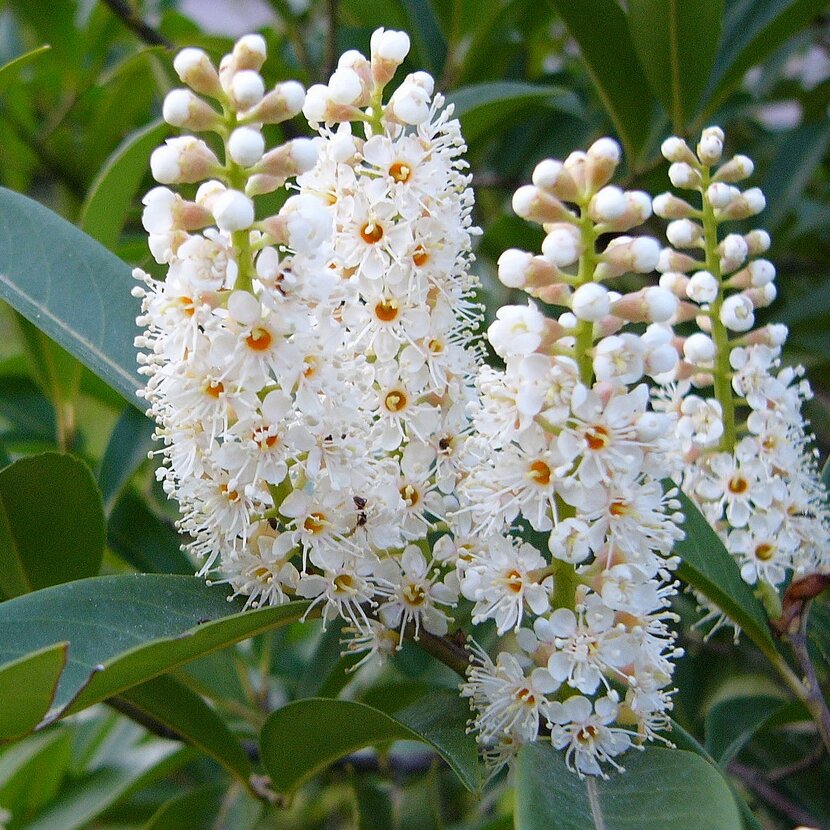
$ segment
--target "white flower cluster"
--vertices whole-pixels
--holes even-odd
[[[607,137],[562,162],[546,159],[535,168],[532,185],[518,189],[512,203],[517,214],[542,225],[546,233],[541,256],[511,248],[499,260],[499,277],[505,284],[567,309],[553,320],[535,304],[502,307],[488,332],[490,343],[507,364],[504,371],[483,367],[478,374],[480,401],[473,407],[475,431],[465,449],[466,474],[460,485],[459,538],[457,561],[463,594],[475,602],[473,622],[494,619],[499,634],[514,630],[517,649],[501,651],[494,662],[479,652],[464,689],[476,711],[475,729],[495,765],[505,762],[522,743],[536,740],[543,725],[549,725],[552,745],[565,750],[567,763],[580,774],[603,774],[603,762],[618,768],[617,756],[666,727],[671,703],[667,691],[677,650],[668,626],[673,544],[682,536],[678,501],[660,485],[670,472],[667,442],[674,429],[674,417],[651,411],[645,378],[671,371],[678,359],[667,322],[675,313],[679,302],[671,292],[654,286],[623,295],[603,285],[626,274],[648,274],[658,265],[659,245],[650,237],[624,235],[651,215],[651,199],[643,192],[626,192],[610,183],[621,157],[618,145]],[[547,537],[549,560],[530,544],[504,537],[519,521]],[[642,334],[626,328],[628,322],[646,324]],[[616,234],[603,248],[597,240],[603,234]]]
[[[189,89],[175,90],[165,98],[164,117],[175,126],[216,132],[225,148],[221,162],[200,138],[174,138],[152,156],[153,173],[162,184],[200,183],[193,202],[162,186],[146,196],[144,220],[156,260],[168,268],[162,282],[140,272],[142,370],[148,377],[145,394],[165,445],[160,476],[182,510],[181,529],[193,537],[190,548],[252,605],[279,604],[296,597],[310,598],[326,620],[340,615],[353,629],[352,649],[384,657],[409,632],[444,635],[459,591],[454,568],[426,543],[456,482],[456,452],[469,423],[464,410],[472,395],[477,352],[471,336],[480,312],[470,297],[477,283],[470,275],[473,196],[460,154],[465,150],[458,125],[424,73],[408,77],[384,106],[382,92],[409,48],[406,34],[381,30],[373,35],[371,62],[353,51],[344,55],[328,87],[303,88],[289,81],[266,93],[259,71],[266,54],[260,36],[244,36],[216,70],[201,50],[185,49],[174,64]],[[325,123],[316,139],[298,139],[266,152],[261,128],[301,111]],[[255,199],[292,179],[294,192],[276,215],[257,218]],[[364,138],[352,136],[350,120],[364,124]],[[361,93],[351,97],[344,91],[356,83]]]
[[[769,305],[776,297],[774,265],[763,257],[771,242],[765,230],[721,234],[722,224],[759,214],[766,204],[759,188],[740,189],[735,185],[753,174],[752,160],[739,155],[721,163],[724,135],[718,127],[704,129],[695,152],[680,138],[668,138],[662,147],[673,186],[699,193],[699,208],[668,192],[654,199],[654,213],[669,220],[666,234],[672,246],[660,254],[661,285],[681,299],[675,323],[694,322],[699,330],[675,340],[682,358],[659,394],[663,407],[678,413],[676,447],[683,490],[698,504],[739,564],[742,576],[750,584],[778,587],[791,575],[798,576],[830,570],[830,512],[800,406],[811,395],[801,367],[781,367],[780,353],[787,336],[787,327],[777,323],[755,328],[755,310]]]

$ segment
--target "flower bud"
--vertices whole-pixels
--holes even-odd
[[[660,252],[656,268],[657,271],[663,273],[670,271],[674,271],[684,273],[700,267],[701,264],[693,258],[685,254],[675,251],[670,248],[665,248]]]
[[[162,112],[164,120],[173,126],[198,131],[209,130],[217,125],[219,118],[218,114],[211,106],[187,89],[175,89],[166,95],[163,104]]]
[[[660,256],[660,247],[656,240],[650,237],[643,236],[634,238],[626,237],[618,237],[612,240],[600,256],[600,260],[594,272],[594,279],[603,280],[618,277],[627,272],[640,273],[649,273],[655,269]]]
[[[532,181],[535,186],[562,200],[569,202],[575,202],[580,198],[581,194],[572,176],[561,161],[547,159],[537,164],[533,172]]]
[[[720,267],[722,273],[728,273],[733,271],[740,267],[745,262],[748,252],[748,247],[744,237],[738,234],[728,234],[720,243],[717,250],[720,255]]]
[[[153,177],[162,184],[185,183],[195,183],[203,180],[215,172],[219,165],[218,159],[203,141],[192,136],[183,136],[166,140],[165,144],[155,150],[151,155],[150,164]]]
[[[669,172],[669,176],[670,180],[675,187],[683,189],[698,189],[702,180],[700,174],[689,164],[685,162],[676,162],[670,165]]]
[[[703,236],[703,231],[701,227],[698,223],[688,219],[681,219],[670,222],[666,229],[666,234],[667,238],[672,245],[679,248],[690,248],[699,246]]]
[[[145,206],[142,216],[142,226],[151,234],[164,234],[179,230],[191,231],[205,227],[212,224],[212,216],[208,210],[198,204],[186,201],[177,194],[165,187],[157,187],[150,190],[145,196],[142,201]]]
[[[607,289],[596,283],[586,283],[575,290],[572,299],[571,308],[574,315],[580,320],[596,322],[610,313],[610,302]]]
[[[339,68],[332,75],[328,84],[329,98],[336,104],[357,106],[364,96],[364,89],[359,76],[354,70],[347,68]]]
[[[580,195],[586,193],[587,188],[586,167],[587,156],[585,152],[579,151],[574,151],[564,160],[564,166],[574,182]]]
[[[295,81],[286,81],[275,86],[274,90],[268,93],[251,109],[245,114],[245,121],[263,124],[270,123],[280,123],[295,116],[302,110],[305,99],[305,92],[301,84]]]
[[[569,221],[574,222],[576,217],[555,197],[532,185],[526,185],[519,188],[514,194],[512,201],[512,206],[515,213],[522,218],[542,224]]]
[[[697,153],[698,157],[703,164],[709,166],[715,164],[720,160],[723,150],[724,132],[718,127],[710,127],[703,130],[700,141],[697,146]]]
[[[624,193],[621,189],[615,186],[606,186],[592,197],[589,207],[589,213],[594,222],[612,222],[622,216],[627,208]]]
[[[548,233],[542,244],[542,252],[545,258],[559,268],[565,267],[577,261],[584,249],[581,234],[576,226],[566,223],[556,223],[547,227]]]
[[[250,167],[256,164],[263,156],[265,142],[261,133],[257,130],[250,127],[239,127],[233,131],[229,137],[227,146],[229,155],[232,160],[243,167]]]
[[[737,155],[720,167],[714,177],[714,181],[733,183],[743,180],[751,176],[754,171],[754,164],[751,159],[744,155]]]
[[[717,218],[721,220],[737,220],[744,219],[757,214],[764,210],[766,203],[765,197],[759,188],[750,188],[735,198],[725,207],[722,210],[716,211]]]
[[[372,70],[370,62],[363,54],[353,49],[345,51],[340,57],[337,64],[337,68],[347,68],[352,70],[357,73],[364,87],[369,89],[372,85]]]
[[[684,200],[669,192],[656,196],[653,201],[653,210],[656,215],[662,218],[669,219],[686,219],[698,216],[699,212],[694,207]]]
[[[619,144],[611,138],[605,137],[594,142],[589,148],[586,154],[586,163],[585,168],[586,182],[589,192],[593,192],[605,186],[611,179],[620,161],[621,153]]]
[[[677,297],[685,297],[687,288],[690,280],[685,274],[681,273],[668,271],[662,274],[659,279],[659,286],[668,290]]]
[[[415,125],[422,123],[428,118],[430,101],[434,90],[434,80],[427,72],[417,72],[408,75],[402,84],[394,92],[387,106],[387,113],[400,123]]]
[[[694,154],[683,139],[675,136],[666,139],[661,146],[661,153],[668,162],[683,163],[693,166],[697,165],[698,161]]]
[[[227,190],[217,197],[211,207],[217,227],[223,230],[231,232],[247,229],[254,223],[254,207],[252,201],[241,192],[234,190]]]
[[[719,288],[718,281],[710,272],[702,270],[695,273],[690,279],[686,287],[686,294],[690,299],[699,304],[710,303],[714,301],[717,297]]]
[[[178,53],[173,61],[174,68],[181,81],[196,92],[214,97],[221,95],[221,87],[218,74],[209,57],[203,50],[195,48],[185,48]]]
[[[777,298],[777,289],[774,283],[771,282],[760,286],[751,288],[744,291],[743,294],[751,303],[754,308],[763,308],[768,306]]]
[[[719,317],[724,326],[732,331],[739,332],[749,331],[754,324],[753,304],[749,298],[743,294],[736,294],[725,299]]]
[[[742,341],[748,345],[762,344],[774,347],[778,347],[783,346],[786,341],[788,334],[788,327],[783,324],[769,324],[749,333]]]
[[[687,337],[683,345],[683,352],[686,359],[691,363],[695,365],[704,365],[710,363],[714,359],[716,351],[714,343],[708,335],[700,332],[697,332]]]
[[[611,313],[630,322],[664,323],[672,318],[678,307],[678,300],[672,292],[657,286],[648,286],[638,291],[625,295],[611,304]]]
[[[251,70],[258,71],[265,61],[267,54],[265,39],[259,34],[248,34],[243,36],[235,43],[231,55],[231,68],[234,73],[244,70]]]
[[[764,253],[768,250],[771,244],[771,240],[769,235],[766,231],[759,229],[755,229],[744,235],[744,238],[747,244],[749,256],[755,256]]]
[[[408,35],[403,31],[385,30],[381,27],[372,34],[370,43],[371,55],[371,69],[373,78],[378,87],[384,87],[393,77],[397,69],[406,57],[410,49],[410,40]]]
[[[512,288],[526,289],[539,288],[555,281],[559,275],[558,270],[544,257],[536,256],[518,249],[508,249],[501,254],[498,260],[498,275],[501,282],[506,286]]]
[[[246,110],[256,105],[262,100],[264,93],[264,83],[261,76],[254,70],[245,69],[234,74],[231,81],[229,93],[234,105],[241,110]]]

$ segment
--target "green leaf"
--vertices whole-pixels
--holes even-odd
[[[447,45],[431,4],[428,0],[399,0],[409,19],[409,30],[412,34],[419,59],[419,64],[434,76],[438,76],[445,62],[447,53]]]
[[[626,150],[629,165],[633,165],[648,140],[653,111],[653,98],[647,92],[649,87],[635,52],[625,14],[616,0],[550,0],[580,48],[586,68]]]
[[[213,758],[247,785],[252,771],[250,760],[240,744],[221,717],[195,693],[182,684],[167,675],[163,675],[126,690],[110,701],[117,710],[141,723],[147,718],[161,724],[204,753]]]
[[[731,697],[718,703],[710,709],[706,716],[706,748],[720,766],[725,767],[732,759],[736,757],[745,744],[776,715],[789,706],[786,700],[769,696]]]
[[[738,0],[731,3],[724,20],[723,35],[705,98],[708,102],[707,113],[712,113],[728,94],[738,87],[746,71],[761,62],[826,9],[826,0]]]
[[[69,769],[72,737],[69,731],[59,727],[27,738],[4,749],[0,759],[0,806],[10,810],[15,820],[15,826],[19,826],[54,798]]]
[[[683,525],[686,537],[675,545],[674,551],[682,560],[677,572],[679,577],[710,600],[732,620],[767,654],[777,654],[762,605],[754,595],[750,587],[742,578],[737,564],[700,511],[684,493],[679,492],[678,498],[681,502],[685,519]]]
[[[417,703],[391,716],[364,704],[352,701],[312,698],[292,702],[271,714],[261,732],[261,751],[263,762],[277,792],[288,794],[294,791],[307,779],[341,757],[364,747],[399,740],[414,740],[429,744],[442,756],[469,790],[475,791],[481,786],[475,741],[464,732],[469,715],[468,708],[455,693],[449,692]]]
[[[31,732],[43,719],[51,705],[60,675],[66,662],[67,642],[47,647],[7,664],[0,669],[0,740],[16,739]]]
[[[542,86],[516,81],[500,81],[475,84],[459,88],[447,96],[447,101],[455,105],[455,115],[459,118],[465,139],[469,144],[482,136],[493,131],[496,125],[532,105],[550,106],[577,114],[581,106],[576,96],[570,91],[558,86]]]
[[[219,785],[212,784],[193,789],[181,795],[176,796],[165,802],[144,826],[143,830],[202,830],[215,827],[214,822],[220,814],[225,790]]]
[[[157,740],[121,751],[119,757],[89,774],[76,778],[59,792],[57,798],[30,823],[26,825],[26,830],[76,830],[89,827],[92,821],[128,795],[157,780],[162,779],[178,770],[194,756],[191,750],[180,750],[175,742]]]
[[[38,203],[17,193],[0,188],[0,297],[116,389],[131,403],[136,403],[135,392],[142,384],[136,370],[136,359],[132,335],[140,305],[130,293],[134,283],[128,266],[80,230]]]
[[[762,188],[767,200],[767,207],[757,220],[759,225],[772,231],[776,230],[794,207],[819,167],[830,145],[830,126],[824,121],[806,124],[788,133],[769,166]]]
[[[113,429],[98,472],[98,481],[103,497],[105,512],[109,513],[124,487],[138,468],[147,458],[147,454],[153,447],[152,436],[155,424],[131,405],[125,408]]]
[[[0,416],[8,420],[17,431],[17,436],[24,438],[29,437],[39,440],[54,442],[56,429],[54,408],[34,382],[27,377],[15,376],[0,377]]]
[[[515,830],[665,830],[671,826],[688,830],[735,830],[741,826],[739,811],[727,784],[717,769],[697,755],[687,751],[648,747],[643,752],[629,751],[622,759],[626,769],[624,773],[611,772],[607,780],[588,777],[581,779],[567,768],[562,752],[542,743],[526,745],[520,752],[516,766],[516,787]]]
[[[169,128],[164,122],[156,121],[126,137],[111,155],[91,186],[81,210],[79,225],[83,231],[111,250],[117,245],[129,211],[133,204],[136,193],[149,167],[149,159],[152,152],[169,133]]]
[[[22,69],[50,49],[50,45],[43,45],[17,57],[0,67],[0,96],[14,83],[16,82],[19,74]]]
[[[56,642],[69,642],[68,662],[61,677],[49,719],[61,717],[111,697],[193,659],[262,632],[298,620],[308,607],[307,601],[242,612],[242,602],[228,602],[226,588],[207,586],[201,578],[170,575],[135,574],[97,577],[48,588],[0,604],[0,660],[4,663]]]
[[[721,32],[724,0],[628,0],[628,20],[632,40],[643,69],[654,93],[671,117],[675,132],[682,134],[685,126],[694,111],[707,84],[716,54]]]
[[[172,522],[155,514],[141,498],[128,490],[118,500],[110,516],[107,529],[109,546],[125,561],[140,571],[192,575],[196,568],[181,549],[182,537],[176,530]]]
[[[100,495],[93,477],[87,466],[76,457],[54,452],[23,458],[0,471],[0,589],[8,597],[97,574],[102,561],[105,529]]]

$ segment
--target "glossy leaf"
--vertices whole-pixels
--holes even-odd
[[[671,116],[674,130],[682,135],[685,125],[693,113],[707,84],[720,39],[724,0],[628,0],[628,20],[632,40],[643,69],[655,95]]]
[[[625,147],[629,163],[633,164],[648,139],[653,110],[653,99],[647,92],[649,87],[633,46],[626,16],[616,0],[550,0],[579,47],[588,72],[601,99]]]
[[[19,74],[24,68],[50,49],[48,44],[29,51],[17,57],[0,67],[0,97],[14,83],[16,82]]]
[[[0,472],[0,590],[8,597],[94,575],[100,568],[103,553],[105,528],[100,495],[91,472],[83,462],[72,456],[55,453],[45,453],[20,459]]]
[[[457,694],[451,693],[433,696],[391,716],[364,704],[350,701],[315,698],[294,701],[272,713],[266,722],[261,735],[261,751],[263,762],[271,778],[273,788],[280,793],[291,793],[310,777],[341,757],[364,747],[399,740],[414,740],[429,744],[443,757],[468,789],[476,791],[480,784],[475,741],[464,732],[470,711]]]
[[[460,120],[465,140],[470,143],[493,130],[494,126],[532,105],[545,105],[578,113],[580,106],[576,96],[563,88],[555,86],[541,86],[522,82],[508,81],[475,84],[463,87],[452,92],[446,99],[455,106],[455,114]]]
[[[728,786],[717,769],[697,755],[687,751],[648,747],[643,752],[629,751],[622,760],[626,769],[624,773],[611,772],[608,779],[580,778],[567,768],[562,752],[542,743],[528,744],[520,751],[516,767],[516,789],[515,830],[666,830],[669,826],[688,830],[735,830],[742,825],[738,809]]]
[[[211,784],[193,789],[181,795],[176,796],[163,804],[159,809],[143,827],[143,830],[199,830],[216,827],[214,822],[221,813],[224,790],[220,785]]]
[[[250,761],[239,742],[221,717],[195,693],[166,674],[124,691],[112,701],[116,709],[142,723],[142,718],[148,718],[172,731],[185,741],[216,760],[230,772],[247,784],[252,771]]]
[[[112,431],[98,474],[98,481],[102,494],[105,510],[108,514],[126,484],[139,467],[147,458],[147,454],[153,447],[152,435],[154,428],[154,423],[131,405],[125,408]]]
[[[0,417],[8,420],[15,432],[16,437],[29,438],[45,441],[54,442],[56,431],[54,410],[50,402],[30,378],[23,376],[0,376]]]
[[[750,741],[755,733],[764,727],[773,716],[782,712],[788,705],[787,701],[780,698],[765,696],[729,698],[714,705],[706,715],[706,748],[720,765],[724,767],[737,755],[746,743]]]
[[[136,402],[135,393],[141,383],[136,371],[136,357],[132,341],[139,304],[131,295],[133,280],[128,266],[77,228],[38,203],[19,194],[0,188],[0,297],[116,389],[130,402]]]
[[[0,670],[0,741],[18,738],[29,733],[41,722],[51,705],[60,675],[65,665],[67,649],[67,643],[58,643],[6,664]]]
[[[713,112],[726,96],[739,85],[746,71],[766,58],[826,8],[825,0],[737,0],[730,4],[724,20],[723,34],[706,97],[709,101],[707,112]]]
[[[48,718],[52,719],[77,711],[164,673],[174,667],[241,640],[299,619],[307,607],[306,602],[242,612],[242,603],[228,603],[225,587],[207,587],[202,579],[182,576],[135,574],[92,578],[50,588],[0,604],[0,660],[4,663],[48,645],[65,641],[69,643],[68,659]]]
[[[148,506],[142,498],[128,490],[116,503],[110,516],[107,528],[109,546],[125,561],[140,571],[192,575],[196,568],[181,549],[182,537],[176,530],[171,521],[157,515]]]
[[[708,598],[732,620],[736,622],[757,645],[768,654],[775,652],[775,645],[769,630],[763,608],[747,583],[742,579],[738,566],[706,519],[686,495],[680,492],[678,496],[685,516],[683,527],[686,537],[675,545],[674,552],[683,559],[677,572],[681,579]]]
[[[156,121],[126,137],[110,157],[91,186],[81,211],[79,224],[82,230],[112,251],[119,239],[129,211],[134,204],[137,191],[149,168],[149,159],[152,152],[169,133],[169,128],[165,123]]]

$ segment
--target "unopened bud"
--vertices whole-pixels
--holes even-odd
[[[153,177],[162,184],[191,183],[202,181],[215,172],[219,166],[218,159],[203,141],[192,136],[183,136],[166,140],[165,144],[155,150],[151,155],[150,164]]]
[[[595,322],[608,315],[610,310],[609,291],[597,283],[587,283],[577,288],[573,295],[571,307],[574,315],[580,320],[585,320]]]
[[[627,206],[623,190],[615,186],[608,186],[603,188],[592,197],[589,207],[589,213],[594,222],[611,222],[623,215]]]
[[[703,230],[699,224],[689,219],[681,219],[670,222],[666,229],[666,234],[667,238],[672,245],[679,248],[690,248],[699,246],[703,237]]]
[[[693,166],[697,165],[698,161],[694,154],[683,139],[675,136],[665,139],[661,146],[661,152],[665,159],[671,162],[682,163]]]
[[[231,55],[231,66],[233,73],[242,70],[251,70],[258,71],[264,63],[267,55],[266,43],[263,37],[257,34],[248,34],[241,37],[234,45]]]
[[[219,115],[210,105],[187,89],[174,89],[164,99],[162,112],[164,120],[173,126],[198,131],[213,129],[219,121]]]
[[[607,219],[596,226],[603,232],[624,232],[642,224],[652,213],[651,198],[645,193],[641,191],[625,191],[623,195],[625,204],[624,210],[614,219]]]
[[[594,272],[594,279],[603,280],[618,277],[625,273],[650,273],[656,268],[660,255],[660,247],[656,240],[650,237],[641,236],[636,238],[624,237],[618,237],[611,241],[601,255],[600,260]]]
[[[211,208],[217,225],[221,230],[232,232],[249,228],[254,223],[254,207],[252,201],[241,192],[234,190],[226,190],[223,194],[219,195],[214,201]]]
[[[720,243],[717,250],[720,256],[720,268],[722,274],[730,273],[740,267],[745,262],[748,252],[748,247],[743,236],[736,234],[728,234]]]
[[[245,121],[264,124],[280,123],[295,116],[302,110],[305,99],[305,92],[301,84],[295,81],[287,81],[276,85],[273,91],[268,93],[250,110],[245,114]]]
[[[765,197],[759,188],[750,188],[735,198],[723,209],[716,212],[716,217],[720,220],[738,220],[747,218],[756,215],[765,209],[766,203]]]
[[[670,291],[677,297],[681,298],[685,297],[688,285],[690,281],[689,277],[682,273],[669,271],[660,275],[658,283],[660,287]]]
[[[727,207],[734,200],[740,198],[741,194],[740,190],[734,186],[723,183],[717,182],[710,185],[706,192],[706,196],[711,205],[716,209],[722,209]]]
[[[648,286],[638,291],[626,295],[611,304],[611,313],[630,322],[664,323],[671,319],[678,307],[678,301],[674,294],[667,290],[656,286]]]
[[[697,153],[698,157],[703,164],[708,166],[715,164],[720,160],[723,150],[724,132],[718,127],[710,127],[703,130],[700,141],[697,146]]]
[[[733,183],[743,180],[751,176],[754,171],[754,165],[751,159],[744,155],[737,155],[720,167],[714,177],[714,181]]]
[[[586,165],[586,153],[581,151],[574,151],[564,160],[564,166],[573,180],[580,194],[586,193],[587,188]]]
[[[229,137],[227,146],[229,155],[232,160],[243,167],[250,167],[256,164],[262,157],[264,151],[265,143],[263,136],[259,131],[250,127],[239,127],[233,131]]]
[[[669,176],[670,180],[675,187],[683,189],[690,189],[694,190],[699,188],[702,180],[700,174],[689,164],[685,162],[675,162],[669,166]]]
[[[264,83],[261,76],[255,70],[242,70],[233,75],[229,91],[231,99],[237,108],[241,110],[246,110],[256,105],[262,100],[264,93]]]
[[[536,165],[532,177],[532,181],[537,187],[566,202],[575,202],[581,197],[581,193],[569,171],[561,161],[546,159]]]
[[[663,273],[671,271],[686,273],[700,267],[702,264],[690,256],[676,251],[670,248],[664,248],[660,253],[656,268],[657,271]]]
[[[783,324],[770,324],[749,333],[742,341],[748,345],[762,344],[774,347],[778,347],[783,346],[786,341],[788,334],[788,327]]]
[[[690,279],[686,287],[686,294],[690,299],[699,304],[705,304],[712,303],[716,298],[718,294],[719,286],[717,279],[708,271],[702,270],[695,273]]]
[[[697,332],[687,337],[683,345],[683,353],[686,359],[691,363],[697,365],[703,365],[711,362],[714,358],[716,351],[714,343],[708,335],[700,332]]]
[[[576,218],[564,205],[559,199],[532,185],[526,185],[519,188],[515,193],[512,200],[512,206],[515,213],[522,218],[542,224],[564,222],[575,222]]]
[[[748,254],[751,256],[756,256],[769,250],[771,243],[770,235],[764,230],[760,229],[755,229],[744,235],[745,240],[748,248]]]
[[[771,282],[760,286],[751,288],[744,291],[743,294],[751,303],[754,308],[763,308],[768,306],[777,298],[777,290],[775,283]]]
[[[371,57],[371,69],[373,78],[378,87],[383,87],[390,81],[410,50],[410,40],[408,35],[403,31],[385,30],[381,28],[373,33],[370,41]]]
[[[177,54],[173,62],[174,68],[181,81],[196,92],[214,97],[221,95],[221,87],[218,74],[209,57],[203,50],[195,48],[185,48]]]
[[[354,70],[347,68],[338,68],[331,77],[328,84],[329,97],[335,104],[356,106],[362,103],[365,91],[359,75]]]
[[[684,200],[669,192],[656,196],[653,201],[653,210],[656,215],[662,218],[669,219],[677,219],[692,218],[698,216],[699,212],[694,207]]]
[[[566,223],[557,223],[546,227],[548,232],[542,244],[542,252],[545,258],[559,268],[565,267],[577,261],[584,249],[582,237],[578,229],[573,225]]]
[[[586,182],[589,192],[594,192],[603,187],[610,181],[620,161],[621,153],[619,144],[611,138],[605,137],[594,142],[589,148],[586,154],[586,163],[585,168]]]

